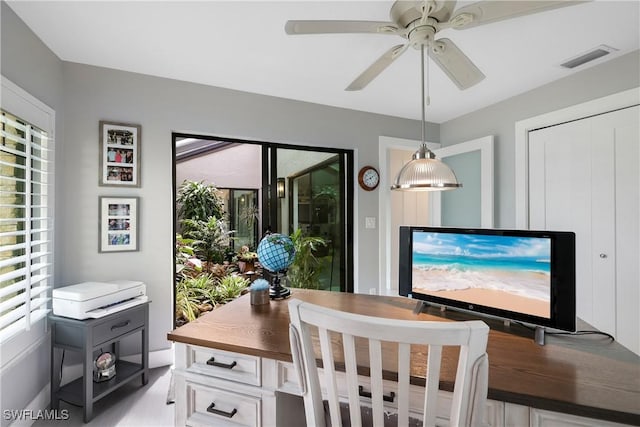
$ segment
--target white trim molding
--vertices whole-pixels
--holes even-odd
[[[380,179],[381,184],[379,188],[378,195],[379,253],[379,260],[378,264],[379,272],[379,282],[377,287],[378,293],[385,295],[391,293],[390,285],[391,281],[389,263],[392,258],[390,252],[390,242],[391,238],[390,221],[391,216],[390,195],[391,190],[389,184],[389,171],[390,167],[388,154],[390,149],[400,149],[414,152],[418,149],[421,142],[417,140],[413,140],[394,137],[380,136],[378,151]],[[438,143],[427,142],[427,147],[431,150],[437,150],[442,146]]]
[[[49,147],[53,153],[56,145],[55,114],[54,110],[2,75],[0,79],[1,86],[0,107],[11,114],[24,120],[46,132],[49,139]],[[21,356],[36,346],[48,336],[48,326],[44,317],[31,325],[26,319],[26,329],[12,336],[0,344],[0,358],[3,362],[3,370],[13,359],[22,360]],[[52,158],[49,179],[49,192],[47,196],[47,205],[50,212],[55,212],[55,162]],[[53,254],[50,261],[49,274],[50,278],[49,285],[55,276],[55,255]],[[55,238],[51,230],[51,248],[55,247]],[[52,216],[50,221],[54,222],[56,218]],[[46,296],[50,295],[50,291],[46,291]]]
[[[640,87],[631,89],[593,100],[519,121],[515,123],[515,217],[516,227],[520,229],[528,229],[529,225],[528,204],[529,197],[528,188],[528,144],[529,132],[539,129],[607,112],[640,104]]]

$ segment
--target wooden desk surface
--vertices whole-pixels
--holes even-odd
[[[487,351],[490,359],[488,398],[538,408],[640,426],[640,358],[620,345],[602,336],[547,336],[547,345],[539,346],[532,340],[533,332],[518,325],[507,327],[498,321],[483,319],[491,328]],[[291,362],[288,328],[289,320],[287,300],[275,301],[263,306],[251,306],[248,294],[168,334],[168,340]],[[416,301],[405,298],[292,289],[292,297],[343,311],[388,318],[441,321],[466,320],[468,315],[454,312],[428,311],[417,315],[413,314]],[[455,373],[455,353],[444,355],[442,389],[451,391]],[[412,382],[424,383],[424,365],[411,364]],[[386,366],[387,378],[393,380],[394,366]]]

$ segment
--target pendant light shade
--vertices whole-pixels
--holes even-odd
[[[427,148],[425,140],[425,131],[426,127],[425,110],[424,59],[424,44],[421,49],[422,105],[422,142],[418,150],[413,155],[411,160],[403,166],[391,187],[392,190],[415,191],[441,191],[455,189],[463,186],[459,183],[455,174],[448,165],[437,159],[434,153]]]
[[[418,191],[439,191],[455,189],[463,186],[457,180],[455,173],[443,162],[435,158],[435,154],[427,148],[426,144],[422,144],[418,151],[413,154],[412,160],[404,165],[391,188],[393,190]]]

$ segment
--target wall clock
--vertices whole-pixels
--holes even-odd
[[[361,188],[367,191],[371,191],[377,188],[380,180],[379,173],[375,167],[369,166],[365,166],[360,169],[358,176],[358,181]]]

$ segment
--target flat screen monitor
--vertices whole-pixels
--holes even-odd
[[[400,294],[434,304],[565,331],[575,331],[575,236],[573,232],[425,227],[407,227],[400,227],[400,266],[399,288]]]

